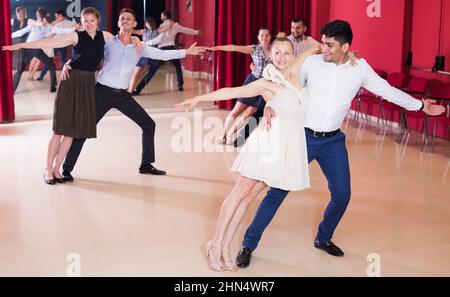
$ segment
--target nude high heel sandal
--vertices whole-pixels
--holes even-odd
[[[225,268],[223,264],[220,259],[221,259],[221,250],[217,247],[216,247],[214,243],[211,239],[210,241],[206,243],[206,250],[205,257],[207,258],[207,262],[210,269],[216,271],[220,272],[224,272]]]
[[[227,248],[222,248],[222,258],[224,265],[224,266],[227,271],[231,271],[234,272],[238,270],[237,264],[236,264],[235,260],[231,258],[229,253],[231,249]]]

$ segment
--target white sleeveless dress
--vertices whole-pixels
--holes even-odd
[[[269,64],[265,69],[263,77],[276,83],[284,85],[267,104],[275,111],[276,115],[272,120],[272,127],[268,132],[259,126],[250,136],[235,161],[231,170],[238,172],[243,176],[264,182],[271,187],[292,191],[304,189],[310,187],[310,183],[304,122],[307,106],[307,93],[306,88],[300,90],[287,81],[283,76],[273,65]]]

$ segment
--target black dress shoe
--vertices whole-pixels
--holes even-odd
[[[136,96],[141,94],[139,93],[142,91],[133,90],[132,92],[132,96]]]
[[[43,81],[43,78],[39,77],[37,77],[33,79],[36,81]]]
[[[74,179],[70,172],[71,171],[63,171],[62,174],[63,177],[66,182],[73,182]]]
[[[180,91],[180,92],[184,91],[183,86],[178,86],[178,91]]]
[[[238,267],[243,268],[248,267],[250,263],[252,252],[250,249],[243,247],[240,251],[236,259],[236,263]]]
[[[50,90],[51,93],[57,92],[55,91],[57,90],[56,87],[52,87]]]
[[[166,175],[166,172],[161,170],[156,169],[153,165],[149,163],[150,164],[143,164],[139,169],[139,173],[144,174],[161,175]]]
[[[44,172],[44,179],[45,183],[51,185],[55,185],[56,183],[56,179],[52,178],[54,179],[48,179],[45,174]]]
[[[326,243],[320,243],[317,241],[314,242],[314,247],[323,250],[329,254],[335,256],[339,257],[344,255],[344,252],[337,246],[332,242],[330,241]]]

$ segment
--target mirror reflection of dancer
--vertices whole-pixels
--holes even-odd
[[[27,66],[34,57],[41,61],[46,65],[50,72],[50,76],[51,82],[50,92],[56,92],[56,71],[55,66],[52,59],[40,48],[23,47],[23,58],[21,67],[15,72],[13,79],[13,88],[15,92],[21,80],[22,74]],[[36,17],[38,22],[42,22],[46,25],[42,26],[28,24],[26,27],[15,32],[12,35],[13,38],[22,37],[28,33],[27,43],[31,43],[31,42],[45,39],[52,31],[53,29],[48,23],[46,19],[47,18],[47,14],[46,10],[42,8],[38,8],[36,12]]]
[[[55,19],[51,24],[54,28],[65,29],[77,28],[79,26],[75,23],[74,23],[67,18],[64,10],[57,10],[55,13]],[[54,56],[60,55],[61,66],[62,65],[66,64],[67,60],[67,53],[68,47],[65,47],[61,48],[55,48],[53,49],[54,53]],[[48,68],[44,66],[44,67],[41,71],[39,76],[34,80],[41,81],[42,81],[48,71]],[[53,37],[56,38],[63,33],[58,33]]]
[[[306,58],[301,69],[301,82],[306,86],[309,97],[309,105],[304,124],[306,135],[308,162],[316,160],[319,164],[328,182],[328,186],[331,193],[331,199],[324,213],[323,220],[319,225],[317,235],[314,241],[314,246],[333,256],[343,256],[344,252],[330,240],[350,201],[350,173],[348,155],[345,143],[345,135],[339,129],[358,90],[362,87],[383,98],[409,110],[417,111],[421,110],[429,115],[439,115],[446,109],[442,106],[435,105],[433,100],[418,100],[403,92],[391,86],[377,74],[364,59],[360,59],[355,67],[351,67],[349,61],[349,49],[353,38],[353,34],[349,23],[341,20],[336,20],[321,28],[322,40],[322,55],[316,55]],[[252,223],[246,232],[242,247],[236,260],[239,267],[247,267],[250,263],[252,252],[257,246],[263,232],[270,222],[289,191],[280,187],[271,187],[259,207]],[[279,112],[266,107],[265,117],[270,118]]]
[[[201,36],[201,31],[181,26],[178,22],[174,22],[172,19],[172,15],[170,11],[165,11],[161,13],[161,21],[164,21],[160,26],[159,34],[156,38],[146,41],[146,44],[153,46],[157,45],[159,49],[166,50],[172,50],[176,49],[175,44],[175,39],[178,33]],[[144,88],[151,80],[158,70],[162,64],[162,61],[155,61],[157,62],[150,67],[149,71],[133,92],[133,95],[139,95]],[[176,69],[178,84],[178,91],[184,91],[183,87],[184,83],[181,65],[179,59],[174,59],[170,61]]]
[[[25,28],[28,24],[28,20],[26,8],[22,6],[18,6],[15,10],[16,14],[16,18],[12,20],[12,24],[11,29],[13,33],[20,30]],[[23,50],[18,50],[13,52],[13,70],[16,71],[22,68],[23,56]],[[26,41],[28,37],[28,33],[20,37],[13,38],[12,44],[22,43]]]
[[[145,75],[145,67],[151,67],[155,65],[158,62],[152,59],[143,57],[138,62],[135,68],[128,90],[131,94],[138,83],[142,80]],[[142,40],[144,43],[157,37],[160,33],[157,27],[156,20],[152,17],[148,17],[145,24],[145,28],[140,30],[133,30],[133,34],[142,36]]]
[[[271,57],[273,65],[268,65],[264,70],[263,79],[259,79],[249,84],[234,88],[223,88],[211,93],[195,97],[177,105],[176,107],[190,109],[200,101],[210,101],[225,100],[238,97],[248,98],[258,96],[262,96],[267,103],[278,112],[279,119],[275,127],[269,131],[258,129],[252,133],[232,166],[232,170],[241,173],[233,189],[223,202],[217,221],[215,233],[213,239],[207,243],[207,254],[208,264],[211,269],[217,271],[236,271],[237,267],[234,259],[230,257],[229,250],[231,242],[247,210],[250,203],[267,185],[288,190],[300,190],[310,186],[306,149],[305,136],[303,121],[307,106],[307,96],[306,91],[300,83],[298,70],[306,56],[314,54],[320,51],[320,46],[312,48],[301,55],[295,57],[292,43],[285,37],[277,37],[274,41],[271,48]],[[270,144],[268,148],[262,149],[260,143]]]

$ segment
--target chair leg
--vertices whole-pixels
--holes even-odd
[[[356,107],[355,111],[354,120],[356,123],[358,120],[361,107],[361,100],[358,96],[357,101]]]
[[[431,138],[432,136],[431,145],[431,151],[433,154],[434,150],[435,140],[437,128],[438,120],[435,119],[432,131],[432,135]],[[444,136],[445,138],[445,135]]]
[[[377,131],[380,123],[380,121],[382,114],[381,105],[379,102],[378,105],[376,106],[378,106],[377,121]]]
[[[368,102],[367,109],[367,113],[366,117],[367,121],[371,122],[372,113],[373,109],[373,104],[371,101],[369,104]]]
[[[423,128],[422,135],[421,146],[420,151],[423,152],[425,148],[428,141],[427,132],[427,126],[426,116],[422,121],[422,130]],[[415,125],[418,126],[418,123]]]

